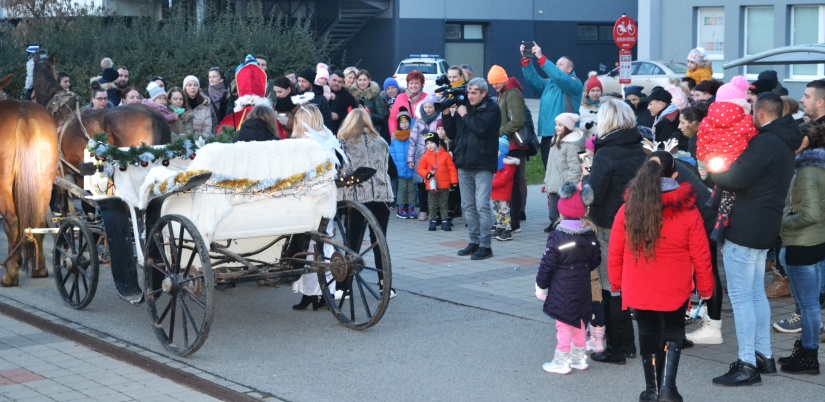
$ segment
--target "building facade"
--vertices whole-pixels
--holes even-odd
[[[689,51],[696,46],[705,47],[713,63],[714,77],[727,80],[742,73],[750,80],[755,80],[760,71],[771,69],[777,71],[782,85],[788,88],[791,95],[799,99],[807,82],[825,77],[824,64],[756,66],[745,66],[722,70],[722,63],[775,48],[793,45],[825,43],[825,2],[806,0],[693,0],[686,2],[663,0],[638,0],[639,20],[638,59],[662,59],[685,60]]]

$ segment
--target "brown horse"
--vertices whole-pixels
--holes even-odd
[[[21,260],[28,265],[35,263],[37,268],[31,271],[33,277],[44,277],[48,275],[42,250],[43,235],[34,235],[35,244],[24,240],[26,228],[46,227],[46,215],[52,187],[57,171],[58,158],[57,139],[57,127],[51,114],[43,106],[27,101],[5,100],[5,90],[12,76],[8,75],[0,84],[0,130],[0,213],[3,217],[3,223],[8,242],[9,254],[4,264],[7,271],[0,281],[0,285],[5,287],[18,285],[18,276]],[[35,256],[35,249],[41,251]]]
[[[143,143],[151,145],[170,143],[171,131],[169,125],[159,113],[144,105],[126,105],[104,110],[88,110],[82,113],[82,117],[79,121],[77,109],[81,104],[72,92],[64,90],[57,80],[57,73],[54,67],[55,55],[47,60],[35,59],[34,78],[33,86],[36,102],[46,107],[53,114],[62,133],[60,143],[64,167],[68,167],[67,173],[73,173],[84,159],[84,151],[89,139],[87,136],[99,132],[107,132],[110,144],[120,147],[138,146]]]

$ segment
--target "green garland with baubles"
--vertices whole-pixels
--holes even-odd
[[[113,165],[117,165],[121,171],[125,171],[128,166],[137,166],[148,167],[152,162],[160,161],[163,166],[169,166],[169,160],[174,158],[185,159],[194,159],[198,150],[205,145],[211,143],[232,143],[238,134],[233,127],[222,126],[219,134],[205,139],[192,133],[178,138],[172,143],[161,146],[152,146],[144,144],[123,149],[108,144],[108,133],[102,132],[93,134],[87,145],[87,151],[100,162],[109,162]]]

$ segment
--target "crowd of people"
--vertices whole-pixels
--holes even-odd
[[[783,373],[819,374],[818,347],[822,325],[820,305],[825,299],[825,117],[825,80],[809,82],[799,104],[779,83],[776,72],[767,70],[752,84],[740,75],[725,83],[715,80],[703,48],[689,52],[687,76],[663,88],[625,87],[623,93],[606,93],[594,73],[583,82],[576,76],[573,60],[563,56],[553,64],[535,42],[529,51],[521,44],[523,81],[540,96],[538,122],[534,129],[519,80],[495,64],[484,77],[475,77],[468,65],[448,68],[449,87],[466,89],[465,100],[425,93],[423,73],[411,70],[402,84],[390,76],[379,85],[367,70],[351,67],[338,71],[323,63],[267,79],[265,56],[249,57],[237,67],[232,83],[219,67],[208,70],[206,89],[195,74],[171,87],[158,75],[143,90],[129,85],[129,70],[103,58],[100,76],[93,78],[89,111],[140,103],[162,114],[175,134],[215,135],[221,125],[239,129],[238,142],[302,138],[312,133],[338,138],[349,160],[345,172],[364,165],[378,171],[369,182],[339,195],[366,204],[385,232],[391,217],[429,221],[428,231],[452,231],[454,217],[464,216],[470,242],[457,253],[479,261],[493,256],[492,240],[507,241],[519,232],[526,200],[525,158],[540,153],[548,206],[548,240],[536,280],[536,296],[544,302],[544,312],[556,320],[557,348],[544,370],[557,374],[588,368],[587,351],[595,362],[623,364],[641,354],[646,387],[639,400],[681,401],[675,382],[681,350],[697,344],[722,344],[722,288],[716,252],[722,250],[727,288],[735,322],[738,359],[711,383],[723,386],[753,385],[777,371],[770,340],[770,329],[801,334],[790,356],[779,358]],[[769,298],[793,295],[798,309],[790,318],[771,324]],[[324,304],[316,280],[295,283],[304,297],[295,309]],[[697,330],[686,333],[686,316],[703,317]],[[521,142],[521,135],[531,130],[539,138],[535,146]],[[764,287],[766,268],[775,271],[774,282]],[[638,325],[638,338],[632,323],[634,315]]]
[[[789,356],[779,357],[780,371],[791,374],[819,374],[818,344],[824,340],[820,306],[825,297],[825,215],[821,214],[825,192],[825,80],[811,80],[797,102],[781,85],[774,70],[763,71],[753,83],[738,75],[727,82],[714,81],[712,68],[702,47],[688,53],[686,76],[645,94],[643,86],[625,86],[623,93],[602,93],[603,86],[593,72],[583,84],[573,72],[573,62],[563,56],[553,65],[534,44],[531,57],[522,56],[524,79],[541,94],[538,134],[546,170],[544,189],[547,193],[550,224],[545,231],[550,233],[536,280],[536,296],[544,302],[544,312],[556,320],[557,347],[552,360],[543,365],[546,372],[563,373],[588,367],[586,350],[594,362],[622,364],[641,353],[645,386],[639,401],[682,401],[675,382],[681,350],[699,344],[723,344],[721,311],[723,293],[716,253],[722,251],[728,296],[733,310],[739,358],[711,382],[721,386],[747,386],[762,383],[762,376],[778,373],[771,345],[771,330],[801,334]],[[790,318],[771,324],[769,298],[792,296],[798,308]],[[702,317],[697,330],[685,332],[690,317]],[[774,281],[766,287],[764,281],[766,271],[774,270]],[[543,70],[547,78],[539,78],[538,68]],[[633,315],[639,332],[634,334]]]

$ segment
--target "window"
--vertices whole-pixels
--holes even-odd
[[[445,39],[450,40],[458,40],[462,39],[462,26],[458,24],[445,24]]]
[[[470,41],[479,41],[484,39],[483,28],[485,26],[478,24],[447,23],[449,24],[445,24],[445,40],[459,41],[463,40]]]
[[[697,37],[696,42],[698,47],[702,47],[707,51],[708,59],[712,62],[714,74],[714,78],[722,78],[724,74],[722,66],[724,59],[724,8],[720,7],[712,8],[697,8]]]
[[[602,42],[607,41],[612,42],[613,40],[612,35],[613,25],[577,24],[577,42]]]
[[[825,6],[795,6],[792,10],[791,19],[791,45],[815,44],[825,42]],[[798,64],[796,65],[791,65],[791,78],[800,79],[816,79],[825,75],[824,64]]]
[[[463,39],[468,40],[483,40],[483,32],[482,25],[464,25],[464,34]]]
[[[745,31],[744,56],[753,55],[774,48],[774,18],[773,7],[745,7]],[[745,66],[745,72],[749,79],[755,79],[757,74],[766,70],[775,70],[775,66],[767,65],[763,66]]]

